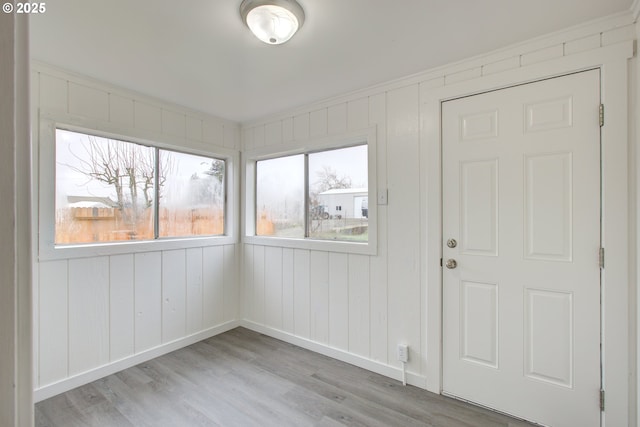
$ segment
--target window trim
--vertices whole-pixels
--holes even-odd
[[[41,112],[40,119],[38,150],[34,157],[36,168],[38,187],[37,202],[38,222],[38,260],[53,260],[124,254],[233,244],[238,242],[238,222],[236,217],[239,187],[236,168],[239,163],[239,155],[237,151],[217,146],[210,148],[196,142],[187,142],[184,138],[174,137],[114,126],[89,120]],[[94,135],[100,137],[110,138],[176,152],[217,158],[226,162],[225,211],[225,230],[223,235],[203,236],[164,237],[152,240],[126,241],[55,245],[55,141],[57,128]]]
[[[378,219],[377,203],[369,203],[369,235],[367,243],[315,239],[311,237],[299,238],[290,238],[270,236],[255,236],[256,216],[256,165],[257,161],[302,154],[306,154],[367,144],[368,168],[368,197],[370,201],[377,200],[377,158],[376,127],[371,127],[360,131],[350,132],[332,136],[308,140],[303,143],[286,144],[249,150],[244,153],[243,169],[242,174],[244,178],[244,193],[242,210],[243,224],[242,243],[268,246],[370,255],[377,255],[377,239]],[[305,222],[309,213],[305,212]]]

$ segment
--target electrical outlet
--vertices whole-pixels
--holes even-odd
[[[408,362],[409,356],[409,346],[405,344],[398,344],[397,353],[398,360],[401,362]]]

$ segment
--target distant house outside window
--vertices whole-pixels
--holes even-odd
[[[368,215],[362,213],[363,200],[368,199],[368,144],[352,146],[259,160],[256,161],[256,222],[255,226],[256,236],[283,237],[287,238],[367,242],[369,233]]]

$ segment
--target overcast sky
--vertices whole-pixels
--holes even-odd
[[[72,169],[82,167],[82,163],[78,157],[83,158],[87,157],[86,151],[84,147],[88,142],[87,135],[80,133],[58,129],[56,133],[56,208],[68,206],[67,196],[78,196],[109,197],[113,202],[117,200],[114,186],[89,178],[80,172]],[[205,157],[175,152],[171,154],[174,160],[174,172],[178,177],[171,182],[167,180],[166,187],[167,194],[171,189],[178,199],[184,186],[194,172],[200,173],[210,168],[211,160]],[[141,152],[153,149],[135,144]],[[106,143],[106,138],[94,137],[98,143]],[[141,190],[138,197],[143,200]]]

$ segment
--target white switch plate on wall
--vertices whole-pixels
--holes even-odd
[[[377,200],[377,204],[380,205],[387,205],[388,201],[388,189],[380,189],[382,190],[378,190]]]

